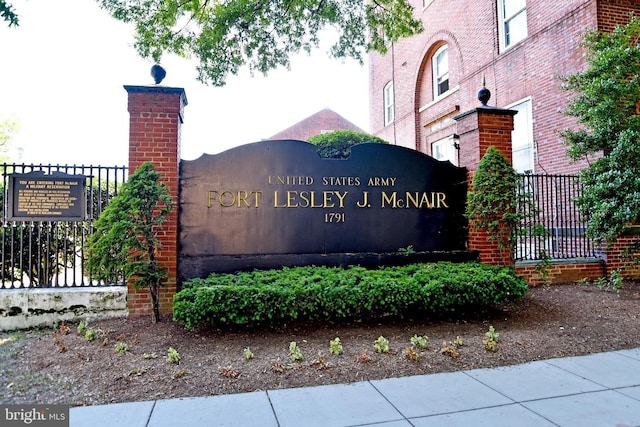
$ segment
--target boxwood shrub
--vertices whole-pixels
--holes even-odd
[[[513,269],[476,263],[458,263],[441,262],[372,269],[357,267],[344,268],[310,266],[225,274],[213,274],[205,279],[192,279],[183,284],[183,289],[174,296],[174,320],[188,327],[237,325],[286,322],[294,320],[348,320],[377,318],[392,315],[437,315],[459,311],[477,311],[515,301],[523,297],[528,289],[524,279],[516,275]]]

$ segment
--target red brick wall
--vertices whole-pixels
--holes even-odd
[[[158,259],[168,270],[168,276],[160,293],[160,309],[163,314],[171,313],[173,297],[176,291],[177,283],[178,221],[178,199],[180,147],[180,133],[184,107],[187,103],[185,92],[180,88],[136,86],[124,86],[128,93],[128,110],[130,114],[129,149],[129,172],[133,173],[143,162],[152,162],[160,174],[176,204],[176,207],[163,225],[163,231],[159,236],[161,246],[158,252]],[[152,309],[147,289],[137,290],[129,286],[128,303],[129,311],[132,316],[150,314]]]
[[[457,122],[456,130],[460,138],[459,142],[460,148],[459,152],[460,166],[467,167],[469,190],[472,190],[472,180],[479,163],[489,147],[493,146],[511,162],[511,132],[513,128],[513,112],[508,110],[484,107],[479,107],[454,117]],[[468,249],[479,251],[481,262],[494,265],[511,265],[511,249],[499,249],[496,242],[491,241],[485,231],[476,229],[471,222],[469,231]]]
[[[552,262],[546,269],[547,278],[543,277],[536,262],[517,263],[516,268],[516,273],[524,277],[530,286],[550,284],[558,284],[574,282],[585,280],[595,280],[605,275],[605,265],[604,260],[594,260],[594,262],[586,261],[576,261],[573,260],[565,262]]]
[[[598,28],[604,31],[610,31],[617,25],[625,25],[629,20],[629,11],[635,11],[636,16],[640,10],[640,3],[636,0],[609,0],[607,1],[599,1],[597,6]]]
[[[418,36],[398,41],[390,52],[383,56],[377,53],[370,54],[370,132],[403,146],[411,147],[430,154],[431,143],[454,133],[455,125],[451,117],[459,112],[467,111],[478,105],[476,95],[481,86],[482,76],[486,76],[487,86],[493,94],[489,105],[506,107],[527,98],[531,100],[533,119],[534,142],[537,153],[535,160],[535,171],[539,173],[575,173],[585,163],[572,163],[566,155],[566,148],[557,131],[575,125],[574,120],[563,114],[569,94],[563,91],[559,77],[585,68],[584,51],[580,45],[584,30],[588,28],[611,28],[612,23],[624,23],[629,17],[625,14],[630,10],[640,11],[640,1],[555,0],[527,0],[528,37],[520,43],[501,52],[498,43],[496,0],[471,0],[463,1],[435,0],[426,8],[422,9],[422,1],[413,1],[416,16],[423,20],[425,31]],[[447,97],[434,102],[431,72],[431,56],[444,42],[449,46],[449,74],[451,91]],[[386,127],[383,121],[383,87],[394,78],[396,121]]]
[[[622,269],[623,277],[627,278],[640,279],[640,264],[634,264],[625,252],[632,243],[640,241],[640,236],[636,235],[620,236],[616,242],[607,247],[607,268],[608,272],[620,269]]]

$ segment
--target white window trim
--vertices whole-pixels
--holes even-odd
[[[424,10],[430,6],[433,1],[434,0],[423,0],[422,3],[422,9]]]
[[[458,164],[458,151],[455,147],[453,136],[449,136],[436,141],[431,143],[431,156],[436,159],[440,161],[448,161],[455,166],[459,165]],[[439,145],[446,146],[446,150],[449,155],[448,158],[441,159],[437,159],[434,154],[434,148]]]
[[[527,118],[530,125],[528,129],[528,137],[531,142],[531,162],[532,168],[531,172],[534,173],[535,171],[535,167],[536,147],[533,134],[533,110],[532,99],[529,95],[529,97],[524,98],[517,101],[508,105],[505,109],[510,109],[518,105],[528,102],[530,107],[528,110],[528,116]],[[513,150],[513,139],[512,141],[512,152]],[[522,114],[519,111],[518,114]]]
[[[449,76],[448,50],[448,45],[445,44],[436,50],[431,59],[432,63],[432,72],[433,90],[433,94],[434,100],[441,98],[446,96],[451,89],[451,87],[447,90],[441,94],[438,94],[438,87],[437,64],[437,58],[443,51],[447,50],[447,79],[449,83],[451,82]]]
[[[394,81],[390,81],[384,86],[383,93],[383,105],[384,125],[387,126],[395,121],[395,107],[394,102],[395,94]],[[390,107],[391,113],[389,118],[388,112]],[[390,91],[390,96],[387,95]]]
[[[504,8],[504,4],[505,0],[497,0],[496,4],[497,6],[498,23],[499,41],[499,47],[501,52],[502,52],[518,44],[527,37],[512,43],[508,45],[506,43],[505,22],[510,20],[524,11],[526,21],[526,9],[527,11],[526,0],[524,7],[520,9],[509,17],[505,17],[503,14]]]

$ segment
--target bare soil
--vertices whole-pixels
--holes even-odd
[[[464,316],[460,319],[387,319],[373,323],[356,322],[341,324],[329,322],[308,324],[300,323],[270,327],[223,330],[202,329],[190,331],[168,319],[154,325],[149,318],[114,319],[90,324],[99,334],[96,340],[89,342],[77,333],[77,325],[66,325],[55,329],[0,333],[0,403],[35,403],[85,405],[213,395],[350,382],[517,364],[522,362],[640,347],[640,282],[626,283],[620,293],[600,289],[594,285],[572,284],[533,288],[518,304],[476,316]],[[497,351],[487,351],[482,341],[491,324],[499,335]],[[414,335],[428,335],[429,347],[406,354]],[[389,353],[377,353],[372,345],[380,335],[389,340]],[[293,362],[289,357],[289,345],[293,340],[297,344],[305,360]],[[453,343],[459,336],[463,342],[456,347],[458,358],[442,352],[443,344]],[[340,337],[344,352],[340,355],[331,354],[329,342]],[[179,363],[171,363],[166,359],[170,346],[180,354]],[[121,354],[116,353],[118,343],[126,343],[129,349]],[[244,350],[247,346],[255,356],[251,359],[245,359]]]

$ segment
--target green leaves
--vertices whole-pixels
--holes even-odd
[[[212,274],[209,278],[189,280],[174,298],[174,320],[192,328],[204,325],[216,326],[288,322],[292,320],[349,320],[390,316],[432,315],[468,310],[472,311],[517,300],[526,294],[527,286],[524,280],[516,276],[512,269],[473,263],[458,264],[442,262],[434,264],[419,264],[370,270],[359,267],[346,269],[325,267],[301,267],[233,274]]]
[[[19,18],[12,4],[7,3],[5,0],[0,0],[0,16],[4,21],[8,22],[8,27],[13,27],[11,26],[17,27],[19,24]]]
[[[504,156],[494,147],[490,146],[481,160],[473,178],[473,187],[467,196],[466,214],[470,221],[477,227],[487,231],[490,240],[497,242],[499,249],[511,249],[515,227],[522,221],[522,212],[531,212],[531,209],[518,209],[517,175]]]
[[[366,133],[349,130],[338,130],[313,136],[307,141],[316,146],[319,156],[324,158],[343,159],[350,157],[351,147],[357,144],[369,142],[387,144],[388,142],[378,137]]]
[[[159,320],[158,297],[159,288],[166,275],[166,269],[158,261],[156,256],[160,243],[157,236],[162,231],[162,225],[173,208],[174,203],[166,187],[160,180],[160,175],[152,163],[144,163],[131,175],[118,194],[113,198],[94,224],[95,230],[87,242],[87,267],[92,270],[93,275],[96,279],[114,283],[121,274],[137,288],[149,287],[154,311],[154,319]]]
[[[141,56],[159,62],[164,53],[173,53],[185,57],[196,57],[199,61],[198,78],[202,83],[223,86],[229,74],[237,74],[241,67],[247,66],[250,71],[264,74],[277,67],[289,67],[291,55],[318,47],[321,32],[328,27],[338,32],[337,40],[330,49],[330,54],[337,58],[354,58],[362,63],[363,53],[372,49],[385,53],[389,42],[394,42],[403,37],[409,37],[422,31],[422,21],[413,17],[413,8],[407,0],[378,0],[370,2],[359,0],[280,0],[263,1],[243,0],[213,1],[209,0],[97,0],[116,19],[135,24],[135,47]]]
[[[585,32],[584,43],[587,53],[588,69],[562,78],[565,89],[573,94],[566,111],[567,115],[575,117],[580,126],[576,129],[566,129],[560,133],[568,146],[568,154],[575,160],[589,159],[590,165],[581,172],[585,194],[575,202],[588,220],[587,234],[599,242],[612,242],[622,233],[626,225],[640,220],[640,44],[640,18],[632,16],[628,25],[616,27],[610,34],[592,30]]]

